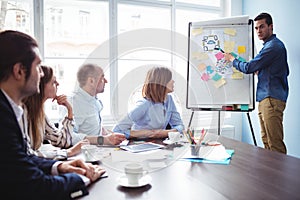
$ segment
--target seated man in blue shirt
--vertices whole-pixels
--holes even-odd
[[[77,141],[81,140],[87,136],[98,136],[98,145],[109,144],[116,145],[121,143],[125,138],[124,134],[118,133],[113,133],[102,126],[102,122],[101,113],[103,106],[101,100],[97,98],[97,94],[104,92],[105,83],[108,81],[105,79],[103,69],[95,64],[83,64],[79,69],[77,73],[77,80],[79,84],[79,88],[75,91],[72,97],[74,117],[75,124],[74,128],[74,132],[78,133],[79,137],[81,135],[83,136]]]
[[[225,53],[225,60],[233,62],[234,67],[241,72],[249,74],[255,72],[258,76],[258,80],[256,94],[256,99],[259,103],[258,110],[258,114],[260,121],[262,140],[266,149],[283,153],[287,154],[285,144],[283,140],[284,135],[283,132],[283,113],[285,109],[289,90],[288,82],[287,78],[289,74],[289,67],[287,61],[287,52],[283,42],[279,40],[273,32],[273,26],[272,17],[267,13],[261,13],[254,19],[255,23],[255,29],[259,39],[264,42],[264,46],[254,58],[248,62],[243,62],[236,59],[229,53]]]
[[[175,105],[174,101],[172,97],[169,93],[174,92],[174,80],[172,80],[172,72],[168,68],[164,67],[154,67],[148,71],[147,75],[142,91],[143,99],[139,100],[136,105],[134,109],[128,113],[125,117],[118,122],[113,129],[114,131],[126,134],[126,138],[164,138],[168,137],[168,132],[178,131],[182,133],[184,126],[180,115]],[[167,130],[166,129],[169,123],[171,129]]]

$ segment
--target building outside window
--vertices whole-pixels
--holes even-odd
[[[7,1],[4,0],[0,1],[0,30],[4,30],[9,29],[16,30],[24,32],[33,36],[33,4],[32,0],[14,1]]]

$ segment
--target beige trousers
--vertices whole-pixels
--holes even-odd
[[[284,112],[286,106],[286,102],[276,99],[268,97],[261,101],[258,106],[258,114],[260,122],[262,140],[266,149],[269,149],[273,151],[277,151],[286,154],[287,152],[285,144],[283,140],[284,135],[283,130],[283,110]]]

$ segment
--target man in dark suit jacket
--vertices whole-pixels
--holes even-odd
[[[21,102],[24,97],[31,95],[39,91],[39,81],[43,74],[40,67],[41,59],[36,41],[30,36],[20,32],[14,31],[4,31],[0,33],[0,150],[1,154],[0,165],[0,192],[1,196],[5,196],[9,199],[69,199],[88,194],[87,187],[88,184],[97,180],[105,171],[100,166],[85,163],[81,160],[77,160],[62,162],[42,158],[29,154],[26,139],[19,125],[19,121],[22,117],[23,111],[21,107]]]

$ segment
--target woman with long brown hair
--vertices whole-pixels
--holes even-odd
[[[40,92],[35,94],[28,97],[23,100],[24,106],[24,114],[21,120],[21,126],[24,132],[29,136],[27,139],[29,150],[28,148],[29,153],[32,153],[42,157],[57,158],[65,158],[68,156],[72,156],[80,153],[81,145],[88,143],[88,140],[83,140],[72,147],[72,137],[74,124],[73,119],[73,113],[71,104],[68,101],[66,95],[57,95],[57,87],[59,84],[57,81],[52,68],[48,66],[41,66],[44,76],[41,78],[39,88]],[[61,123],[63,127],[57,128],[50,121],[47,117],[44,111],[44,104],[47,99],[52,99],[52,102],[56,100],[59,105],[65,106],[68,111],[68,113]],[[48,141],[51,145],[47,145],[46,144],[47,148],[43,147],[43,141]],[[60,150],[61,147],[64,150]]]

